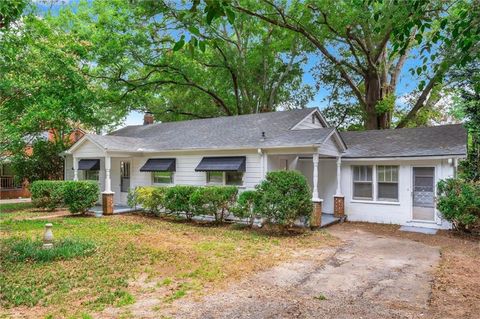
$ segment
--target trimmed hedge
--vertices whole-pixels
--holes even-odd
[[[138,205],[141,205],[143,209],[154,214],[158,216],[165,207],[165,196],[167,191],[167,187],[137,187],[129,191],[128,198],[128,202],[129,206],[134,207]]]
[[[224,220],[226,213],[230,211],[235,202],[237,192],[237,188],[233,186],[205,186],[207,187],[193,186],[178,185],[171,187],[138,187],[129,193],[128,202],[129,206],[133,207],[140,204],[144,210],[158,216],[162,212],[179,215],[183,213],[188,220],[191,220],[194,215],[207,215],[214,216],[215,220],[220,222]]]
[[[437,195],[438,193],[437,207],[444,218],[452,223],[454,228],[462,231],[480,233],[480,182],[467,181],[460,179],[452,179],[440,180],[437,185]]]
[[[191,220],[194,214],[194,210],[191,204],[190,199],[192,195],[198,187],[192,186],[177,185],[168,188],[165,194],[165,208],[172,213],[176,214],[185,213],[187,220]]]
[[[285,226],[292,227],[295,221],[300,217],[305,217],[310,216],[313,208],[308,184],[304,176],[299,171],[276,171],[272,172],[268,172],[265,180],[255,187],[259,195],[255,197],[255,210],[263,217],[272,222]]]
[[[89,208],[93,207],[98,200],[100,192],[99,187],[97,183],[92,181],[64,181],[65,184],[63,188],[63,195],[65,204],[68,208],[71,213],[85,213]]]
[[[33,205],[38,208],[42,208],[50,210],[63,206],[64,203],[63,198],[63,188],[65,184],[65,181],[45,181],[34,181],[30,186],[31,197]]]
[[[84,213],[98,201],[99,195],[99,188],[97,183],[90,181],[36,181],[31,184],[31,191],[32,201],[35,207],[44,208],[52,210],[59,207],[67,207],[71,213]]]
[[[256,211],[255,202],[259,193],[253,190],[242,191],[238,197],[236,205],[232,208],[232,212],[236,217],[240,218],[244,218],[248,219],[248,224],[252,227],[255,219],[258,215],[258,212]]]
[[[226,214],[234,204],[238,190],[235,186],[207,186],[205,187],[198,187],[192,194],[190,198],[190,204],[193,209],[195,215],[205,215],[214,216],[216,222],[223,222]]]

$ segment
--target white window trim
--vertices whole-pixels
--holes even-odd
[[[205,172],[205,181],[206,179],[205,185],[210,186],[220,185],[221,186],[235,186],[239,188],[244,188],[245,178],[245,172],[241,172],[242,174],[242,184],[238,185],[227,185],[226,182],[226,171],[223,171],[222,174],[222,182],[220,183],[212,182],[208,182],[208,173],[210,172]]]
[[[351,194],[350,203],[365,203],[369,204],[392,205],[400,205],[400,179],[401,181],[400,173],[401,167],[400,165],[374,164],[363,164],[357,165],[353,164],[351,167]],[[395,200],[378,200],[378,185],[377,166],[396,166],[398,169],[398,182],[397,180],[398,188],[398,198]],[[372,199],[354,198],[354,166],[372,166]]]
[[[152,185],[174,185],[175,183],[175,172],[169,172],[172,174],[171,181],[170,183],[161,183],[155,182],[154,173],[156,172],[151,172],[151,177]]]
[[[352,175],[352,184],[351,182],[352,188],[351,200],[354,201],[370,202],[374,202],[375,198],[376,198],[375,189],[375,165],[352,165],[351,169]],[[372,197],[370,198],[359,198],[361,197],[355,198],[354,195],[355,183],[367,183],[370,181],[355,181],[354,172],[354,168],[357,167],[361,167],[363,166],[371,166],[372,168],[372,181],[370,182],[372,185]]]
[[[376,191],[375,192],[375,202],[384,203],[399,203],[400,197],[400,165],[375,165],[375,181],[376,179],[375,187]],[[379,199],[378,196],[378,190],[379,186],[377,171],[378,166],[389,166],[396,167],[397,169],[397,183],[396,181],[397,187],[397,199]],[[383,183],[396,183],[394,182],[380,182]]]

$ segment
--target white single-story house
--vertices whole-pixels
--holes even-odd
[[[318,109],[307,109],[164,123],[153,123],[153,115],[146,113],[144,125],[128,126],[106,135],[87,134],[66,152],[65,179],[83,179],[98,180],[102,191],[104,213],[111,213],[112,204],[126,204],[128,190],[137,186],[156,185],[202,185],[217,184],[236,185],[241,189],[251,189],[265,178],[267,172],[277,170],[298,170],[305,175],[311,187],[313,200],[316,208],[327,214],[345,215],[350,220],[448,229],[451,225],[442,219],[435,208],[436,183],[441,179],[455,176],[458,160],[466,156],[466,132],[462,125],[454,125],[388,130],[339,132],[328,124]]]

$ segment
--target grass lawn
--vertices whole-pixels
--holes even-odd
[[[139,296],[150,293],[161,296],[159,307],[166,307],[174,300],[187,295],[199,296],[209,289],[215,289],[249,274],[272,266],[290,258],[294,249],[336,244],[336,240],[324,232],[309,232],[288,236],[277,235],[265,232],[242,229],[237,225],[232,225],[217,227],[165,220],[140,216],[131,215],[99,218],[87,217],[68,217],[52,219],[54,235],[57,242],[57,252],[46,254],[36,248],[43,233],[45,220],[21,220],[7,216],[2,218],[1,248],[0,297],[0,318],[16,314],[34,318],[87,318],[105,309],[117,309],[135,302]]]

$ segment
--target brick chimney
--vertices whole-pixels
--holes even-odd
[[[154,122],[154,117],[152,113],[147,111],[146,113],[145,111],[144,118],[144,123],[142,124],[146,125],[153,124]]]

